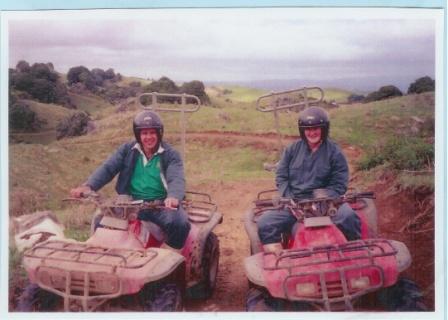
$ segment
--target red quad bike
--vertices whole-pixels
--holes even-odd
[[[188,215],[192,227],[180,255],[172,250],[159,248],[164,240],[164,234],[158,226],[150,222],[137,220],[138,211],[146,208],[161,209],[161,203],[153,202],[134,201],[127,197],[119,196],[115,199],[101,200],[99,196],[93,193],[83,200],[77,201],[93,201],[101,211],[100,225],[86,242],[80,242],[69,239],[65,240],[49,240],[37,244],[24,252],[23,264],[31,282],[25,289],[18,302],[18,311],[45,311],[58,310],[62,304],[65,311],[94,311],[106,302],[117,297],[127,296],[128,300],[137,301],[145,311],[182,311],[184,293],[193,298],[205,298],[211,295],[215,287],[219,256],[219,242],[212,230],[222,220],[222,216],[207,194],[187,193],[198,200],[184,200],[182,204]],[[116,299],[109,303],[110,307],[118,303]]]
[[[273,191],[261,192],[255,202],[255,208],[245,215],[245,227],[251,243],[251,256],[245,259],[244,263],[246,274],[250,282],[250,289],[247,296],[246,305],[247,311],[279,311],[283,310],[304,311],[320,310],[331,311],[352,311],[362,296],[375,292],[379,301],[388,311],[425,311],[420,291],[411,280],[399,277],[401,273],[411,265],[411,256],[405,244],[397,241],[376,238],[376,211],[373,201],[373,193],[353,193],[334,198],[325,197],[301,200],[278,198],[262,198]],[[288,209],[298,222],[293,226],[291,234],[283,234],[283,250],[278,254],[264,252],[258,236],[256,222],[263,213],[273,209]],[[361,219],[361,240],[348,241],[343,234],[330,219],[343,203],[348,203]]]
[[[162,203],[135,201],[126,196],[103,200],[96,194],[87,195],[86,201],[92,201],[99,209],[92,224],[91,236],[85,243],[67,239],[41,242],[24,252],[23,263],[31,283],[19,298],[17,310],[22,311],[55,310],[62,303],[65,311],[94,311],[108,301],[109,306],[106,310],[118,303],[116,298],[124,296],[128,298],[119,300],[137,300],[145,311],[181,311],[184,296],[194,299],[205,299],[211,296],[215,287],[219,261],[219,242],[212,230],[218,224],[222,222],[222,215],[207,193],[187,192],[187,198],[182,203],[191,223],[190,232],[180,254],[168,249],[159,248],[164,241],[164,234],[158,226],[150,222],[137,220],[137,211],[147,208],[160,208]],[[182,156],[185,159],[185,113],[198,111],[201,101],[195,96],[184,94],[162,94],[154,92],[143,94],[137,98],[143,108],[169,112],[181,112]],[[179,99],[182,103],[169,108],[157,105],[157,97]],[[146,107],[141,103],[143,96],[151,96],[152,106]],[[187,105],[187,99],[197,102],[192,106]],[[95,228],[99,223],[102,227]]]

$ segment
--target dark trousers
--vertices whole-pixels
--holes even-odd
[[[297,220],[288,210],[272,210],[264,213],[257,222],[258,229],[258,233],[260,240],[263,244],[277,243],[281,242],[281,233],[290,233],[293,226]],[[348,240],[353,240],[360,239],[361,235],[361,223],[360,219],[352,208],[347,204],[343,204],[338,210],[335,216],[331,217],[333,222],[343,233]]]
[[[160,227],[164,232],[167,238],[166,242],[171,248],[179,249],[183,247],[189,233],[191,226],[188,220],[187,214],[181,206],[177,209],[168,209],[144,210],[140,211],[138,215],[138,219],[145,221],[150,221],[154,223]]]

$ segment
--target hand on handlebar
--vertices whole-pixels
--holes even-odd
[[[82,185],[84,186],[81,186],[71,189],[70,193],[71,197],[76,198],[81,198],[88,194],[93,192],[93,190],[88,186]]]
[[[165,199],[164,202],[165,207],[169,209],[177,209],[179,205],[179,200],[175,198],[169,197]]]

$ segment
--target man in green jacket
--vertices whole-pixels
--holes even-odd
[[[116,189],[117,193],[131,196],[133,199],[150,201],[157,200],[162,200],[166,208],[159,210],[143,210],[139,212],[138,219],[146,221],[150,221],[160,226],[167,236],[166,245],[177,250],[182,249],[191,227],[186,213],[180,204],[185,194],[185,183],[183,163],[178,152],[162,140],[164,127],[161,118],[154,112],[146,110],[139,113],[133,121],[133,128],[135,140],[124,144],[99,167],[93,173],[84,184],[71,190],[71,196],[76,197],[81,197],[83,193],[98,190],[108,183],[118,174]]]

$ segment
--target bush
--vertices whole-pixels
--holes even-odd
[[[396,87],[392,85],[387,85],[389,86],[384,86],[382,87],[377,91],[368,94],[364,101],[367,102],[382,100],[403,95],[401,91]]]
[[[196,80],[192,80],[194,81],[184,83],[181,87],[180,90],[181,93],[184,93],[197,96],[200,99],[201,103],[206,104],[210,103],[210,99],[206,93],[204,84],[200,81]]]
[[[32,110],[31,110],[29,106],[23,103],[17,102],[10,105],[9,112],[9,125],[11,129],[20,130],[29,132],[30,131],[34,131],[40,128],[44,121],[39,120],[36,113]]]
[[[358,164],[358,168],[362,170],[368,170],[382,164],[389,164],[393,169],[402,170],[421,170],[428,167],[432,167],[434,163],[434,145],[425,142],[423,139],[415,137],[409,138],[405,138],[401,137],[390,140],[381,148],[375,150],[363,158]]]
[[[65,137],[79,136],[83,135],[87,133],[87,129],[90,118],[85,112],[77,112],[68,117],[64,119],[58,124],[56,129],[57,133],[57,138],[58,140]]]
[[[431,92],[435,91],[435,80],[431,79],[429,76],[425,76],[418,79],[409,86],[408,90],[408,94],[416,93],[418,94],[419,93],[431,91]]]
[[[365,96],[363,95],[351,94],[347,99],[348,102],[351,103],[363,102],[363,101],[365,98]]]
[[[175,94],[179,93],[179,89],[176,84],[172,80],[167,77],[161,77],[159,80],[155,81],[144,87],[143,92],[147,92],[150,93],[154,92],[163,93],[170,93]],[[157,102],[164,103],[171,103],[178,102],[180,98],[163,97],[159,97]]]
[[[78,82],[84,84],[87,89],[91,91],[95,91],[96,87],[95,82],[96,84],[95,79],[91,72],[85,67],[83,66],[78,66],[70,69],[67,75],[68,84],[71,85],[78,83]]]

